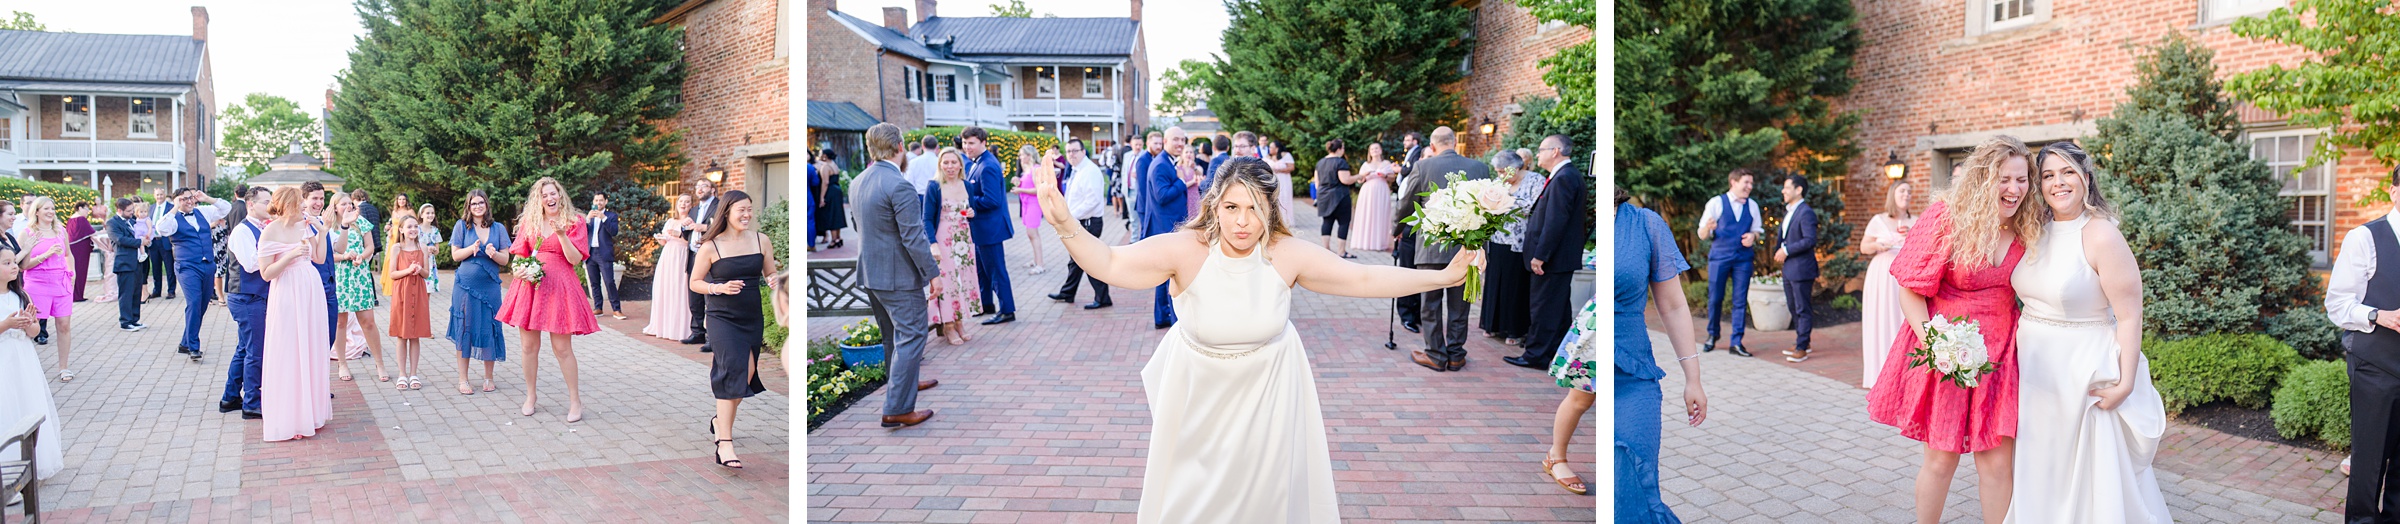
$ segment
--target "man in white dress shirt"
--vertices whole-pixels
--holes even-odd
[[[1088,158],[1082,139],[1070,139],[1065,145],[1064,153],[1072,167],[1072,174],[1065,189],[1069,210],[1084,230],[1096,238],[1102,234],[1105,214],[1108,208],[1106,174]],[[1113,306],[1108,286],[1095,277],[1086,275],[1071,258],[1066,277],[1059,292],[1049,295],[1052,300],[1060,302],[1071,302],[1075,300],[1080,280],[1088,278],[1094,293],[1094,302],[1084,305],[1083,309],[1090,310]]]
[[[938,177],[938,167],[939,141],[929,134],[917,142],[911,144],[912,154],[907,160],[908,165],[904,169],[905,178],[912,188],[923,191],[929,182]]]
[[[176,278],[181,282],[185,303],[185,330],[179,345],[179,352],[188,355],[196,362],[203,356],[199,333],[206,308],[215,296],[209,282],[216,273],[216,261],[213,250],[213,232],[210,224],[220,221],[232,208],[228,201],[208,196],[196,188],[187,188],[179,191],[174,200],[174,207],[156,224],[157,236],[168,239],[174,246]],[[207,207],[197,206],[202,199],[211,202]]]
[[[2391,417],[2400,398],[2400,240],[2395,239],[2393,222],[2400,221],[2400,208],[2345,233],[2329,278],[2324,307],[2329,319],[2341,329],[2350,381],[2350,412],[2353,462],[2344,514],[2346,522],[2395,522],[2393,510],[2400,507],[2400,483],[2394,483],[2390,461],[2399,450]],[[2400,195],[2400,169],[2393,170],[2384,189]]]
[[[1748,287],[1755,268],[1756,255],[1754,248],[1763,231],[1763,217],[1756,201],[1750,198],[1756,176],[1748,169],[1736,168],[1728,174],[1729,191],[1708,201],[1702,215],[1697,235],[1700,240],[1712,242],[1707,261],[1707,284],[1708,338],[1701,352],[1713,351],[1719,338],[1719,324],[1721,320],[1731,323],[1730,352],[1738,356],[1752,356],[1742,343],[1746,328]],[[1725,315],[1726,302],[1731,302],[1729,315]]]

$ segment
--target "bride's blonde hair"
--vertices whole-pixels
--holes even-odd
[[[1954,180],[1954,185],[1944,197],[1949,213],[1948,249],[1951,260],[1963,266],[1976,268],[1996,266],[2004,262],[2012,239],[2028,246],[2036,245],[2042,231],[2040,214],[2032,197],[2020,199],[2015,214],[2004,217],[1998,199],[2002,165],[2010,158],[2025,159],[2030,171],[2031,151],[2022,141],[2008,135],[1998,135],[1985,141],[1970,154]],[[2033,193],[2028,171],[2028,194]]]

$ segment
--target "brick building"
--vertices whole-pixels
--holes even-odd
[[[1856,138],[1861,152],[1841,182],[1847,209],[1844,219],[1858,231],[1881,209],[1881,194],[1889,184],[1883,165],[1894,155],[1907,165],[1906,176],[1918,189],[1914,207],[1921,211],[1934,191],[1948,188],[1952,168],[1981,140],[1995,134],[2011,134],[2033,146],[2090,135],[2137,80],[2134,65],[2142,46],[2153,45],[2169,33],[2180,33],[2213,50],[2220,79],[2275,63],[2293,64],[2309,57],[2304,50],[2245,39],[2230,33],[2230,21],[2288,5],[2287,0],[2176,0],[2156,1],[1951,0],[1931,2],[1857,2],[1862,41],[1853,72],[1860,85],[1836,107],[1865,113]],[[2385,171],[2362,150],[2349,150],[2333,165],[2294,171],[2301,157],[2326,130],[2290,126],[2280,117],[2245,105],[2240,113],[2256,155],[2283,175],[2294,229],[2313,239],[2312,252],[2321,266],[2329,261],[2340,233],[2383,213],[2385,208],[2361,209],[2350,204],[2370,191]]]
[[[1513,129],[1513,119],[1524,112],[1520,103],[1527,98],[1557,97],[1555,90],[1542,81],[1543,69],[1539,62],[1564,48],[1592,40],[1595,36],[1590,29],[1561,22],[1545,23],[1535,19],[1528,9],[1508,0],[1463,0],[1458,4],[1474,11],[1473,31],[1477,40],[1464,69],[1467,79],[1446,89],[1460,93],[1465,123],[1453,128],[1460,133],[1462,154],[1479,157],[1497,146]],[[1578,144],[1579,148],[1589,148],[1589,144]]]
[[[193,26],[191,35],[124,35],[0,30],[0,176],[88,186],[107,197],[203,185],[216,176],[215,98],[208,46],[209,15],[203,7],[191,7]]]
[[[1104,145],[1148,124],[1149,69],[1141,22],[1142,0],[1131,0],[1132,16],[1121,18],[1019,18],[939,16],[937,0],[917,0],[914,22],[903,8],[884,8],[880,25],[840,12],[835,0],[809,0],[810,55],[809,88],[812,103],[851,104],[878,120],[909,128],[970,125],[1081,138]],[[812,137],[812,147],[835,145]]]
[[[674,118],[661,123],[665,131],[681,131],[686,162],[679,182],[660,189],[667,194],[683,192],[682,186],[705,178],[715,180],[720,190],[742,190],[768,204],[789,198],[789,165],[791,152],[789,68],[792,62],[791,18],[776,0],[687,0],[652,22],[683,26],[687,75],[681,90],[682,111]]]

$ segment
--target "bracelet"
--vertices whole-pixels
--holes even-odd
[[[1695,353],[1694,355],[1679,357],[1677,360],[1678,363],[1689,360],[1697,358],[1701,355]]]

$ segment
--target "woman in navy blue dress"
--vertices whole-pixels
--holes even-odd
[[[496,317],[502,303],[503,285],[500,277],[511,255],[507,252],[512,243],[507,226],[494,223],[487,194],[480,189],[469,193],[463,212],[464,217],[456,223],[450,237],[452,259],[459,261],[453,276],[454,291],[448,337],[460,351],[459,393],[471,396],[475,391],[468,382],[470,360],[483,361],[484,392],[494,392],[493,375],[495,363],[506,359],[505,333]]]
[[[1685,379],[1684,399],[1688,423],[1697,426],[1706,419],[1707,409],[1700,374],[1691,313],[1678,276],[1691,268],[1674,243],[1671,230],[1657,213],[1629,204],[1629,197],[1621,190],[1616,194],[1614,284],[1615,438],[1615,523],[1681,523],[1659,497],[1658,464],[1663,417],[1659,407],[1663,400],[1659,381],[1666,374],[1655,362],[1644,318],[1645,304],[1655,299]]]

